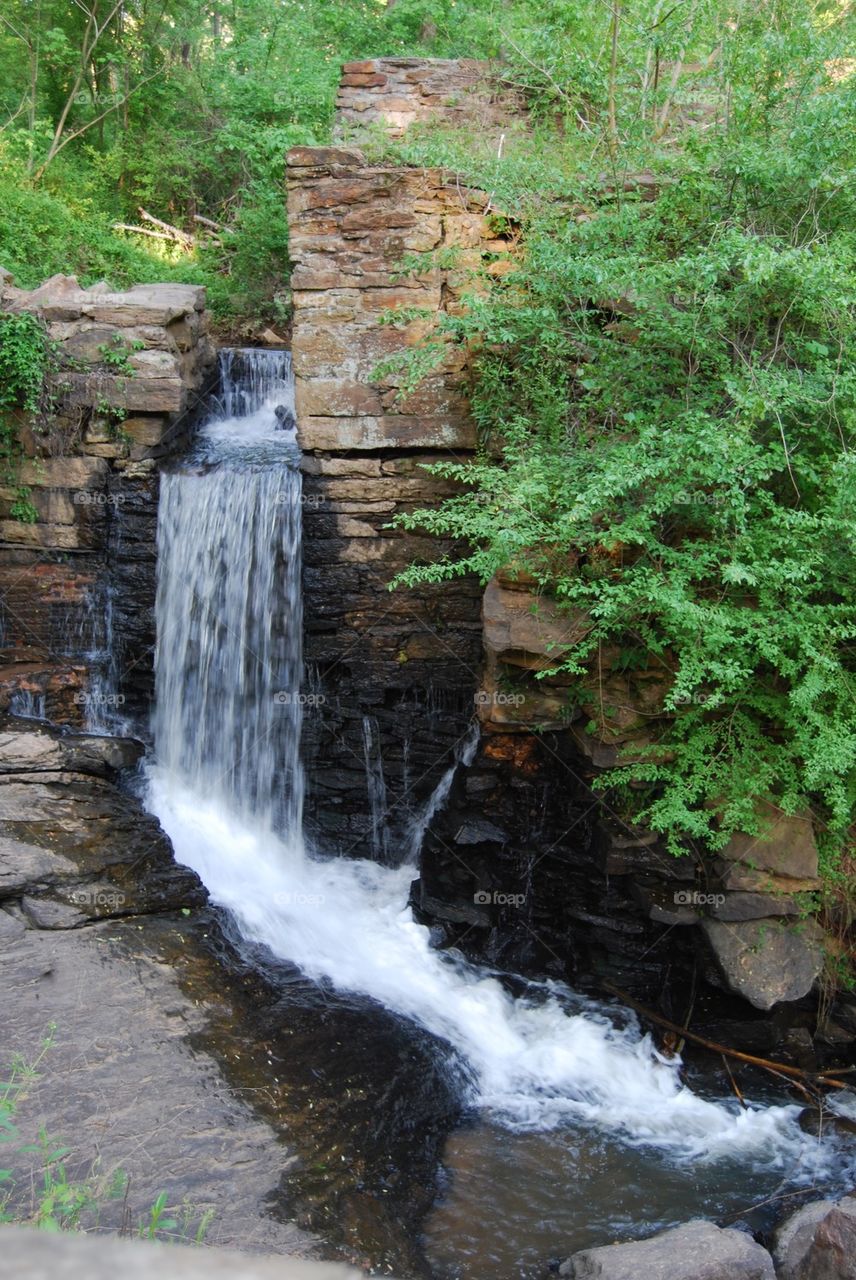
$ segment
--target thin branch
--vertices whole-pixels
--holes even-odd
[[[125,105],[131,96],[147,83],[160,75],[160,70],[146,77],[131,89],[118,101],[112,104],[97,116],[79,128],[64,137],[56,146],[52,146],[47,158],[32,177],[34,182],[39,181],[52,161],[69,143],[89,130],[107,116]]]

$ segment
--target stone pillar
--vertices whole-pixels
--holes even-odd
[[[453,486],[428,474],[423,463],[471,457],[476,441],[467,399],[469,354],[465,347],[449,341],[440,367],[402,399],[398,372],[378,377],[377,364],[413,347],[433,326],[438,313],[459,307],[471,268],[494,261],[507,247],[493,232],[485,194],[463,189],[441,171],[371,166],[357,149],[296,149],[288,156],[288,199],[294,299],[293,345],[299,436],[305,455],[304,521],[306,658],[324,701],[309,708],[305,738],[310,789],[307,821],[321,843],[352,854],[399,857],[416,813],[449,763],[472,715],[481,662],[480,586],[468,577],[437,587],[388,593],[389,581],[410,563],[456,553],[450,544],[389,528],[395,514],[438,502]],[[456,248],[454,270],[433,266],[402,280],[399,270],[406,255]],[[381,834],[371,820],[367,772],[381,772],[387,811]],[[387,324],[390,313],[406,308],[406,319]],[[383,741],[383,758],[367,760]]]

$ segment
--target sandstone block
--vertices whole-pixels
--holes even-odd
[[[823,966],[823,932],[814,921],[804,921],[797,925],[787,925],[777,918],[728,923],[720,920],[705,920],[701,926],[726,985],[760,1010],[768,1010],[778,1003],[798,1000],[810,992]]]
[[[759,817],[768,829],[759,836],[751,836],[741,833],[736,834],[722,852],[722,856],[730,861],[742,863],[796,879],[812,879],[818,875],[818,853],[810,814],[786,815],[782,810],[767,802],[758,802]]]

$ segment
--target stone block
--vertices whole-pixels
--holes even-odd
[[[823,932],[814,921],[807,920],[796,925],[787,925],[779,919],[764,919],[730,923],[720,920],[704,920],[701,925],[719,970],[727,986],[759,1009],[768,1010],[776,1004],[800,999],[810,992],[823,966]]]
[[[351,450],[372,450],[396,448],[435,448],[443,446],[452,450],[474,450],[476,443],[475,426],[470,419],[450,417],[424,418],[390,414],[383,416],[346,417],[324,416],[299,418],[298,435],[302,449],[336,452]]]
[[[796,879],[814,879],[818,873],[818,856],[812,822],[810,814],[787,815],[781,809],[767,802],[758,802],[758,816],[766,828],[758,837],[739,832],[734,836],[722,852],[722,856],[731,862],[740,862],[754,868],[759,868]]]
[[[522,655],[535,655],[544,660],[539,665],[547,667],[560,662],[563,654],[580,642],[588,630],[587,617],[577,612],[569,614],[560,610],[558,603],[547,596],[502,588],[494,577],[485,588],[482,611],[485,645],[488,652],[507,664],[517,665]],[[522,662],[528,669],[530,662]]]

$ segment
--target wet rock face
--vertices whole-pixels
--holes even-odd
[[[151,284],[116,294],[101,283],[83,290],[74,277],[56,276],[34,291],[19,290],[6,281],[0,290],[0,309],[38,316],[57,347],[61,366],[54,380],[55,410],[39,432],[22,419],[19,430],[26,455],[14,484],[0,490],[0,619],[2,627],[0,706],[74,725],[144,714],[152,683],[158,464],[185,446],[201,395],[210,380],[214,363],[201,287]],[[93,679],[112,658],[121,685],[112,692],[121,704],[98,706]],[[19,485],[26,486],[37,520],[26,524],[11,517]]]
[[[787,815],[771,804],[758,804],[760,835],[736,834],[717,859],[672,858],[654,834],[636,829],[611,810],[608,800],[591,798],[591,852],[576,852],[569,862],[591,868],[579,892],[587,908],[568,912],[568,930],[577,932],[600,923],[606,938],[622,897],[644,946],[639,950],[640,964],[672,966],[668,950],[649,947],[650,924],[668,929],[679,967],[689,959],[711,983],[736,995],[761,1011],[800,1000],[812,991],[823,965],[823,935],[815,922],[802,920],[799,893],[819,887],[817,849],[810,815]],[[600,709],[596,727],[569,700],[567,682],[561,675],[539,678],[577,644],[588,623],[580,614],[563,612],[558,602],[540,592],[530,575],[510,566],[488,583],[483,599],[484,676],[476,699],[487,745],[517,739],[522,759],[534,734],[554,743],[555,760],[573,761],[577,776],[590,782],[639,746],[649,744],[671,680],[664,668],[626,672],[613,660],[618,654],[605,650],[589,684]],[[544,794],[542,825],[547,832],[564,827],[567,783],[559,773]],[[495,848],[494,866],[509,867],[515,856],[510,845]],[[426,916],[439,910],[436,886],[423,897]],[[563,894],[560,881],[546,895],[556,913]],[[541,838],[530,833],[527,839],[538,849]],[[472,803],[481,804],[476,778]],[[557,929],[550,944],[562,951]]]
[[[423,848],[420,877],[414,885],[412,900],[419,919],[436,927],[443,943],[505,968],[535,976],[551,975],[599,993],[608,980],[645,999],[670,998],[663,985],[668,974],[676,979],[676,1009],[682,1007],[692,967],[692,951],[678,922],[640,910],[633,874],[636,855],[650,882],[657,873],[669,887],[671,912],[683,889],[683,876],[695,874],[627,828],[619,827],[613,837],[622,842],[620,868],[614,866],[615,849],[599,823],[600,802],[590,789],[591,773],[564,734],[486,734],[471,767],[459,771],[446,810],[431,822]]]
[[[93,920],[199,906],[208,898],[196,875],[174,862],[170,843],[154,817],[142,810],[137,800],[117,785],[119,771],[132,765],[142,753],[142,744],[129,740],[65,735],[45,727],[17,731],[10,720],[0,731],[3,765],[0,775],[0,898],[16,917],[22,914],[38,929],[72,929]]]

